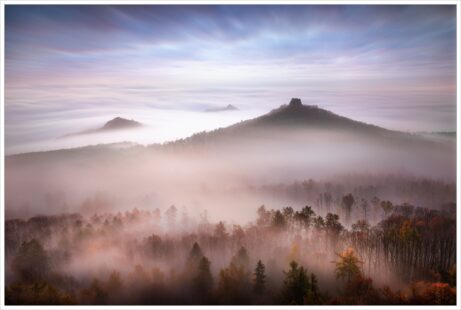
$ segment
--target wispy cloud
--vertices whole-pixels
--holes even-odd
[[[50,110],[66,112],[84,109],[108,110],[113,107],[200,110],[209,105],[221,105],[222,101],[241,100],[231,103],[245,105],[262,111],[272,108],[276,100],[286,101],[291,96],[305,96],[305,100],[321,101],[325,106],[336,106],[337,112],[351,114],[351,102],[367,111],[369,119],[401,129],[419,129],[429,117],[429,113],[441,114],[440,121],[427,123],[428,130],[455,129],[455,120],[450,114],[455,109],[456,59],[456,6],[442,5],[391,6],[387,5],[216,5],[212,6],[192,5],[110,6],[102,5],[7,5],[5,25],[6,77],[6,130],[21,120],[28,120],[23,115],[37,114],[44,118]],[[417,110],[421,100],[420,91],[431,92],[431,111],[415,113],[412,119],[395,117],[400,107],[411,106]],[[378,103],[369,98],[379,98],[380,108],[391,107],[394,112],[391,119],[373,112]],[[335,93],[350,100],[332,102],[331,96],[319,97],[322,92]],[[220,89],[217,94],[208,89]]]

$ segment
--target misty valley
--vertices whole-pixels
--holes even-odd
[[[289,103],[261,116],[226,127],[161,144],[141,145],[125,142],[40,152],[7,155],[5,159],[5,234],[6,304],[13,305],[83,304],[88,305],[454,305],[456,301],[456,142],[453,136],[431,134],[419,135],[390,130],[346,118],[316,106],[304,104],[294,97]]]

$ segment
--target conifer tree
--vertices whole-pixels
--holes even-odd
[[[261,294],[264,292],[265,288],[266,277],[265,272],[265,266],[260,259],[257,263],[254,273],[253,285],[253,289],[256,294]]]
[[[207,257],[203,256],[200,260],[198,267],[198,271],[193,281],[196,291],[200,296],[201,302],[208,303],[212,294],[213,284],[213,278],[210,269],[211,264]]]

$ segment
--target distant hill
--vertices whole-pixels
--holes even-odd
[[[118,117],[115,118],[105,123],[102,127],[95,129],[91,129],[75,133],[70,134],[63,136],[63,138],[68,137],[79,135],[95,134],[100,133],[122,130],[138,128],[143,126],[144,125],[136,121]]]
[[[418,139],[411,135],[397,131],[390,130],[377,126],[353,120],[339,115],[314,105],[303,105],[299,98],[292,98],[290,102],[259,117],[241,122],[228,127],[218,129],[208,132],[198,133],[188,138],[168,143],[171,145],[188,143],[205,142],[209,144],[212,141],[220,142],[225,140],[225,137],[236,139],[243,139],[257,135],[260,137],[272,137],[277,136],[283,139],[290,139],[293,132],[302,132],[307,136],[311,133],[319,131],[340,135],[345,134],[352,135],[356,137],[378,137],[386,139],[393,139],[397,138],[410,139]]]
[[[301,100],[298,98],[292,98],[289,104],[285,105],[273,110],[269,113],[245,123],[240,124],[240,126],[276,126],[313,128],[332,129],[355,130],[386,132],[390,132],[390,130],[360,122],[344,117],[338,115],[314,105],[303,105]]]
[[[234,111],[239,110],[238,108],[230,104],[228,104],[228,105],[224,107],[212,108],[207,109],[206,112],[219,112],[230,111]]]
[[[143,125],[137,121],[125,119],[120,117],[117,117],[113,119],[104,124],[104,126],[99,130],[118,130],[130,128],[139,127]]]

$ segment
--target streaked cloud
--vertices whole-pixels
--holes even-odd
[[[186,5],[116,6],[92,5],[7,5],[5,25],[6,119],[7,146],[21,142],[19,138],[8,132],[45,119],[52,113],[75,120],[92,112],[103,116],[117,109],[141,111],[170,110],[202,111],[208,106],[219,106],[230,103],[242,107],[249,117],[257,111],[262,113],[296,96],[357,119],[373,121],[380,125],[403,130],[454,130],[456,125],[456,27],[456,7],[447,5],[424,5],[402,6],[378,5],[224,5],[220,6]]]

